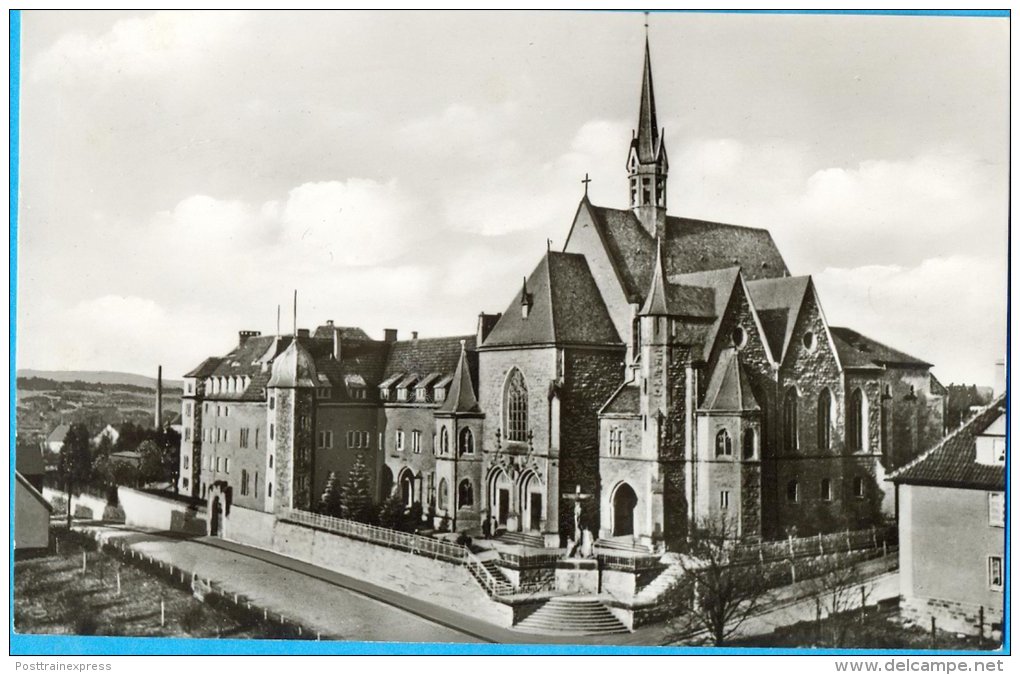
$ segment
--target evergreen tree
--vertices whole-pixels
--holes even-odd
[[[379,521],[381,526],[392,529],[402,529],[404,524],[404,517],[405,505],[398,491],[394,490],[390,494],[383,502],[379,510]]]
[[[374,511],[371,476],[361,454],[359,454],[348,475],[347,480],[343,488],[340,501],[342,517],[362,522],[372,522],[374,518]]]
[[[324,491],[320,498],[319,511],[326,515],[337,517],[341,517],[341,500],[342,490],[338,479],[335,472],[330,472],[327,481]]]
[[[59,476],[67,494],[67,524],[70,529],[72,517],[72,495],[80,493],[81,489],[87,485],[92,477],[93,459],[90,444],[90,435],[87,428],[82,424],[76,423],[71,425],[65,437],[61,448],[58,469]]]
[[[145,440],[138,447],[137,452],[141,455],[140,474],[142,481],[146,483],[164,481],[165,477],[162,448],[153,440]]]
[[[165,479],[171,483],[174,492],[178,493],[178,484],[180,461],[181,434],[169,427],[159,430],[158,443],[161,449],[162,472]]]

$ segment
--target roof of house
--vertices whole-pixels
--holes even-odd
[[[42,448],[35,444],[27,443],[18,443],[16,446],[16,471],[26,476],[30,476],[41,475],[45,473],[45,465],[42,452]]]
[[[897,483],[993,490],[1003,490],[1005,485],[1005,465],[993,465],[978,463],[976,459],[976,439],[990,430],[999,434],[1005,434],[1005,425],[998,429],[994,427],[1007,411],[1004,393],[932,448],[891,475],[889,479]]]
[[[746,372],[740,361],[739,352],[733,347],[721,350],[719,362],[713,373],[708,385],[702,410],[737,412],[759,411],[760,407],[754,395]]]
[[[304,388],[317,386],[317,371],[314,358],[300,340],[293,340],[284,351],[274,361],[271,369],[272,374],[266,386],[270,388]]]
[[[845,368],[865,368],[899,366],[926,368],[930,368],[931,364],[885,345],[863,335],[851,329],[843,327],[831,327],[830,329],[840,361]]]
[[[753,280],[746,282],[751,302],[761,322],[771,353],[777,361],[781,362],[790,343],[797,317],[811,281],[810,276],[800,276]]]
[[[27,491],[31,495],[49,511],[53,512],[53,507],[33,485],[29,481],[20,471],[16,471],[16,478],[17,484]]]
[[[353,340],[367,341],[372,339],[361,327],[341,326],[337,326],[328,324],[316,327],[311,336],[318,339],[326,339],[333,340],[333,331],[339,331],[342,341]]]
[[[47,436],[46,443],[63,443],[64,440],[70,428],[69,424],[60,424]]]
[[[220,357],[208,357],[193,369],[184,375],[184,377],[191,378],[203,378],[212,374],[219,365],[222,360]]]
[[[483,347],[557,343],[621,345],[622,342],[583,255],[550,251],[544,256],[486,338]],[[526,292],[531,303],[527,318],[522,317],[521,304]]]
[[[462,341],[460,354],[454,375],[450,383],[450,389],[445,399],[438,409],[439,413],[478,413],[480,409],[471,377],[466,348],[466,341]]]
[[[622,385],[610,398],[600,411],[600,415],[610,414],[617,415],[636,415],[640,413],[640,388],[634,383],[629,382]]]

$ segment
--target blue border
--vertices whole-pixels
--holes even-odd
[[[1001,649],[995,652],[920,650],[716,648],[712,647],[659,647],[474,644],[374,642],[242,640],[224,639],[98,637],[34,635],[16,634],[13,629],[14,599],[13,531],[15,480],[12,469],[9,478],[9,524],[10,656],[49,655],[367,655],[716,655],[743,656],[971,656],[986,657],[1010,655],[1010,474],[1006,471],[1005,583],[1004,590],[1003,643]],[[19,182],[19,144],[21,11],[10,10],[9,132],[10,152],[9,275],[10,291],[9,314],[9,467],[16,461],[16,341],[17,237]],[[1010,10],[654,10],[660,12],[807,15],[876,15],[1010,18]],[[1006,382],[1007,430],[1010,429],[1009,384],[1011,300],[1007,283]],[[1010,459],[1009,435],[1007,431],[1007,467]],[[1007,276],[1011,279],[1011,260],[1007,258]],[[1011,244],[1011,225],[1007,238]]]

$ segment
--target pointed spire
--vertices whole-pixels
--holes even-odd
[[[480,410],[471,380],[469,366],[467,361],[465,340],[461,340],[461,353],[450,387],[449,393],[443,403],[439,408],[437,412],[454,413],[474,413]]]
[[[659,144],[658,129],[650,56],[650,48],[647,33],[646,35],[644,65],[637,132],[635,141],[638,152],[638,160],[643,163],[656,161]]]
[[[665,274],[662,251],[662,244],[661,239],[657,239],[656,264],[651,285],[644,305],[640,313],[642,315],[665,315],[669,314],[668,307],[668,303],[665,286]]]

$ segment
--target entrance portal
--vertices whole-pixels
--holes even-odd
[[[530,493],[530,503],[529,507],[530,511],[530,518],[529,529],[532,531],[541,531],[542,495],[539,493]]]
[[[637,497],[634,491],[627,483],[623,483],[617,489],[613,498],[613,536],[634,535],[634,511],[637,504]]]
[[[220,497],[216,496],[213,500],[211,508],[210,517],[209,532],[210,536],[220,536],[221,532],[223,510]]]
[[[499,488],[497,496],[498,506],[497,515],[498,523],[504,526],[506,525],[508,517],[510,502],[510,493],[509,489]]]
[[[410,471],[404,470],[400,476],[400,488],[402,501],[406,508],[410,508],[414,502],[414,478]]]

